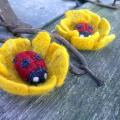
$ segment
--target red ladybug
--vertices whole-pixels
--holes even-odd
[[[93,27],[87,23],[81,23],[79,24],[78,24],[74,27],[80,32],[80,36],[87,37],[93,33]]]
[[[21,52],[16,55],[14,59],[14,64],[15,68],[20,76],[21,76],[21,78],[31,84],[36,85],[39,83],[43,83],[47,78],[47,74],[46,65],[44,61],[36,52],[30,51],[23,51],[25,52]]]

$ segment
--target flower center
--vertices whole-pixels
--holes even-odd
[[[76,25],[75,28],[79,33],[81,37],[87,37],[92,34],[93,34],[93,27],[87,23],[80,23]]]
[[[16,55],[13,61],[14,63],[15,68],[18,73],[21,77],[21,78],[31,84],[36,85],[39,83],[41,83],[45,82],[45,81],[47,78],[47,73],[45,61],[40,57],[40,55],[35,52],[31,51],[23,51],[25,52],[21,52]]]

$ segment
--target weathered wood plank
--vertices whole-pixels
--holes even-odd
[[[51,0],[53,1],[47,0],[32,0],[28,1],[24,0],[18,1],[16,0],[12,1],[14,0],[9,0],[9,3],[10,1],[12,8],[13,6],[13,9],[17,15],[19,17],[24,21],[28,23],[33,25],[34,26],[39,27],[37,26],[41,26],[43,25],[64,12],[65,11],[76,5],[75,2],[69,1],[65,1],[67,2],[60,0]]]

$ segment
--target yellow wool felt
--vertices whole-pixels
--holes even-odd
[[[101,49],[105,47],[109,44],[115,39],[115,34],[109,35],[111,27],[109,21],[105,18],[101,18],[100,16],[93,12],[87,9],[82,9],[80,10],[70,10],[65,13],[65,17],[62,19],[58,25],[56,25],[56,31],[62,36],[66,39],[74,46],[78,49],[81,50],[97,50]],[[90,24],[93,28],[94,33],[90,36],[86,37],[81,37],[79,36],[79,32],[74,28],[76,24],[82,23],[80,22],[84,22]]]
[[[10,39],[8,40],[1,46],[0,51],[0,88],[10,93],[18,95],[36,95],[45,94],[51,91],[56,87],[58,87],[62,86],[64,82],[68,71],[69,61],[69,57],[67,52],[65,48],[62,46],[56,43],[51,43],[51,39],[49,34],[46,32],[39,32],[35,38],[30,42],[31,41],[25,38],[20,38]],[[34,86],[28,84],[21,79],[14,68],[13,63],[13,59],[17,53],[24,51],[26,51],[27,50],[33,50],[39,54],[43,57],[46,63],[48,71],[48,78],[45,83]]]

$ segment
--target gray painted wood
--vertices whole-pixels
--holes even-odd
[[[15,96],[7,93],[1,90],[0,91],[0,119],[9,120],[45,120],[120,120],[120,68],[119,70],[120,64],[120,39],[119,41],[120,36],[119,33],[120,33],[119,29],[120,29],[119,23],[120,15],[120,11],[103,8],[90,4],[87,3],[87,4],[82,7],[84,8],[88,8],[109,19],[110,22],[112,26],[112,30],[111,32],[115,33],[117,35],[117,39],[110,45],[104,49],[100,51],[96,52],[82,52],[86,58],[91,68],[95,73],[97,75],[105,81],[105,86],[98,88],[97,88],[95,83],[93,82],[89,76],[85,75],[81,76],[82,77],[75,76],[70,73],[68,75],[64,85],[60,88],[55,90],[51,93],[49,95],[43,96],[38,96],[32,97],[34,96],[27,97]],[[52,27],[51,27],[45,28],[49,30],[50,30],[54,28],[53,23]]]
[[[47,21],[48,22],[54,18],[61,14],[65,11],[69,9],[74,6],[75,6],[75,2],[70,1],[56,0],[26,0],[28,1],[24,0],[19,1],[17,0],[9,0],[10,3],[13,8],[13,9],[18,16],[20,18],[26,22],[31,24],[36,27],[44,25]]]
[[[63,13],[67,10],[75,6],[76,5],[75,2],[71,1],[55,0],[8,0],[11,6],[18,17],[19,18],[23,21],[24,21],[29,24],[30,24],[35,27],[40,27],[42,26],[51,20],[55,18],[59,15]],[[13,36],[9,33],[6,33],[6,29],[5,29],[1,27],[0,28],[0,38],[8,38],[9,36]]]

